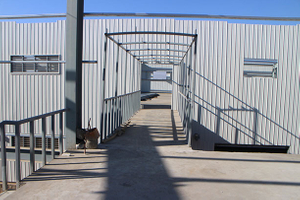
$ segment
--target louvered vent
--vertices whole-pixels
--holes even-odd
[[[20,147],[30,147],[30,138],[28,137],[21,136],[20,139]],[[42,148],[42,138],[35,138],[35,148]],[[51,149],[51,138],[46,138],[46,147],[47,149]],[[58,144],[58,140],[59,139],[55,138],[55,149],[59,149]],[[15,146],[15,136],[12,136],[12,146]]]

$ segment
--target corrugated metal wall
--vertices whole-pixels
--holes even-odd
[[[206,127],[231,143],[246,144],[253,144],[256,137],[256,144],[264,144],[291,145],[289,153],[299,153],[299,124],[300,120],[299,97],[299,79],[298,74],[300,61],[299,36],[299,26],[248,25],[244,24],[229,24],[225,22],[210,22],[201,21],[193,23],[194,29],[197,29],[198,36],[196,72],[195,111],[195,120]],[[278,60],[278,78],[253,77],[249,78],[243,76],[244,58],[267,59],[274,59]],[[258,109],[257,115],[256,134],[253,132],[255,124],[255,113],[253,109]],[[226,111],[222,109],[241,109],[243,108],[248,109],[253,111],[239,110]],[[220,123],[218,126],[218,109],[222,110],[220,113]],[[186,84],[183,77],[183,79],[178,78],[180,84]],[[180,69],[174,72],[174,77],[180,73]],[[236,138],[236,128],[238,128],[238,135]],[[179,86],[174,86],[176,91],[181,89],[175,88]],[[180,68],[184,68],[183,64]]]
[[[17,75],[10,72],[10,64],[2,64],[0,67],[1,73],[0,102],[1,108],[0,121],[7,120],[18,120],[64,108],[64,64],[61,65],[60,73],[56,75],[45,75],[31,74]],[[132,20],[84,20],[83,60],[97,60],[98,64],[84,64],[82,73],[83,79],[83,126],[87,127],[88,119],[92,117],[92,126],[100,127],[100,123],[102,104],[102,70],[104,54],[104,41],[106,29],[110,32],[127,31],[135,30],[135,26],[127,26]],[[55,23],[41,23],[27,24],[11,22],[0,22],[0,35],[1,39],[0,52],[0,60],[10,60],[10,55],[61,55],[61,60],[65,60],[65,21],[58,21]],[[118,95],[140,90],[140,63],[124,51],[120,50],[119,65],[119,80]],[[115,95],[115,73],[117,45],[108,39],[106,73],[106,91],[105,98],[111,97]],[[29,133],[29,127],[26,125],[21,125],[21,133]],[[41,123],[36,123],[36,132],[41,133]],[[50,119],[48,119],[47,133],[50,133]],[[15,128],[9,127],[6,131],[13,133]]]
[[[8,158],[7,163],[7,181],[10,182],[15,182],[16,180],[15,168],[16,168],[15,164],[15,160],[9,160]],[[25,160],[21,160],[21,179],[23,179],[28,176],[30,175],[30,161]],[[42,166],[42,162],[37,162],[36,160],[35,165],[35,169],[37,170],[41,168]],[[0,173],[0,180],[2,180],[2,173]],[[0,170],[2,167],[3,166],[0,166]],[[1,162],[1,158],[0,160]]]
[[[2,64],[0,67],[1,79],[1,86],[0,88],[1,98],[0,102],[1,108],[0,120],[18,120],[38,115],[63,108],[64,87],[63,86],[64,68],[62,67],[59,75],[36,75],[32,74],[24,75],[10,73],[10,64]],[[0,52],[0,60],[10,60],[10,55],[61,55],[62,60],[64,60],[65,26],[63,21],[59,21],[56,23],[38,23],[32,24],[28,23],[2,22],[0,24],[1,39]],[[23,124],[21,133],[30,131]],[[36,129],[41,131],[41,123],[36,123]],[[9,132],[13,132],[13,126],[6,131]],[[48,126],[48,130],[50,130],[50,126]]]
[[[240,108],[249,106],[255,108],[259,111],[257,129],[259,143],[270,143],[291,144],[290,153],[299,153],[299,120],[300,116],[299,101],[299,60],[300,55],[299,34],[300,26],[230,24],[226,22],[164,19],[100,19],[100,20],[84,20],[84,60],[97,60],[98,64],[85,64],[83,72],[83,118],[84,126],[87,127],[87,121],[91,116],[93,126],[100,126],[101,105],[102,101],[101,82],[104,52],[104,34],[107,28],[109,32],[134,31],[162,31],[188,33],[194,33],[197,29],[198,39],[196,65],[196,95],[201,98],[194,98],[202,106],[199,110],[195,105],[196,117],[201,110],[201,124],[213,131],[216,132],[216,115],[203,108],[205,107],[215,113],[217,108]],[[0,67],[1,76],[0,99],[1,111],[0,120],[12,120],[24,118],[63,108],[64,101],[63,97],[64,91],[63,79],[64,75],[64,65],[61,66],[61,71],[59,75],[14,75],[10,73],[10,64],[5,64]],[[11,55],[58,54],[64,61],[65,29],[65,21],[58,21],[54,23],[21,24],[13,22],[0,22],[0,60],[9,60]],[[262,58],[278,60],[278,78],[249,78],[243,77],[243,66],[244,58]],[[223,111],[220,116],[241,130],[238,143],[252,143],[253,133],[241,125],[246,125],[249,129],[253,130],[253,112],[239,111]],[[106,97],[114,96],[115,80],[114,74],[117,46],[109,41],[108,54],[107,79],[108,80]],[[140,77],[131,75],[129,71],[119,73],[120,79],[130,78],[125,86],[120,80],[118,90],[118,95],[133,91],[140,90]],[[231,142],[235,141],[235,129],[222,119],[217,133]],[[119,61],[122,70],[136,65],[137,74],[140,75],[139,63],[130,57],[126,59],[125,52],[121,50]],[[180,83],[180,67],[175,66],[173,74],[174,80]],[[135,40],[135,36],[118,36],[129,42]],[[173,99],[173,109],[177,108],[177,93]],[[178,86],[173,82],[173,92],[178,90]],[[187,43],[183,37],[177,41]]]

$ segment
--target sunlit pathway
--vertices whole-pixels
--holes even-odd
[[[177,111],[171,112],[170,107],[170,94],[161,94],[161,96],[150,101],[142,102],[143,108],[131,120],[130,126],[124,134],[105,144],[101,145],[101,149],[88,150],[85,156],[82,150],[71,151],[59,157],[23,181],[23,186],[16,192],[9,195],[7,199],[295,199],[299,198],[300,180],[300,155],[295,155],[252,153],[236,153],[193,151],[186,144],[180,120]]]

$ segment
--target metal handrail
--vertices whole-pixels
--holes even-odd
[[[223,91],[229,95],[243,104],[247,106],[251,109],[256,111],[257,113],[258,114],[265,118],[265,119],[269,121],[275,125],[282,129],[293,136],[299,139],[300,139],[298,136],[293,133],[282,126],[265,115],[263,114],[257,109],[251,106],[235,96],[227,91],[223,88],[218,85],[202,75],[200,73],[196,72],[194,73],[198,75],[207,81]]]
[[[255,134],[255,131],[252,130],[243,124],[227,114],[223,112],[223,116],[224,115],[230,119],[234,121],[241,126],[246,129]],[[219,108],[214,106],[203,99],[196,95],[195,96],[212,107],[216,109],[220,109]],[[216,116],[217,116],[217,114],[205,107],[198,102],[194,101],[196,103],[204,108]],[[234,126],[234,125],[223,118],[219,116],[220,120],[221,119],[233,127],[237,129],[237,126]],[[244,133],[246,135],[255,140],[255,142],[260,142],[256,140],[255,137],[250,136],[250,135],[243,131],[239,129],[239,131]],[[257,136],[270,144],[272,143],[261,136],[259,135],[255,135]]]
[[[237,128],[239,127],[235,126],[234,125],[223,118],[219,116],[218,117],[225,122],[238,130],[246,135],[250,138],[254,140],[256,142],[260,142],[258,143],[262,144],[261,142],[257,141],[256,137],[258,137],[266,142],[270,144],[272,144],[272,142],[267,140],[267,139],[257,134],[256,131],[254,131],[249,128],[237,120],[227,114],[223,112],[222,111],[223,114],[241,126],[248,130],[254,134],[255,134],[255,137],[250,136],[250,135],[243,131]],[[251,110],[244,109],[240,109],[238,110],[247,111],[254,111],[258,114],[259,114],[263,117],[271,122],[288,133],[292,136],[296,138],[296,139],[300,139],[300,137],[299,137],[281,126],[261,113],[256,109],[243,102],[240,99],[240,101],[251,108]],[[197,95],[195,95],[195,96],[213,108],[219,110],[223,110],[213,105]],[[195,101],[193,101],[208,111],[216,116],[217,116],[217,114],[209,109],[200,104],[199,102]],[[186,96],[179,91],[178,92],[179,94],[188,101],[191,101],[191,99]],[[227,93],[229,94],[238,100],[239,100],[239,99],[222,88],[214,83],[210,81],[212,83],[222,89]],[[204,77],[205,79],[209,81],[209,80]],[[233,110],[235,109],[231,109],[229,110]]]
[[[217,114],[209,109],[205,107],[198,102],[194,101],[195,103],[199,105],[205,109],[209,112],[216,116],[217,116]],[[221,117],[219,118],[221,119],[228,124],[237,129],[238,128],[231,123],[225,119]],[[178,92],[180,95],[188,101],[191,100],[185,96],[185,95],[180,92]],[[239,131],[243,133],[249,137],[253,139],[255,138],[251,136],[245,132],[239,129]],[[251,131],[252,133],[253,131],[247,127],[244,127],[247,129]],[[261,137],[262,136],[258,136],[260,137],[263,139],[265,139]],[[269,143],[271,142],[266,141]],[[229,115],[228,117],[230,117]],[[238,121],[237,123],[239,123]]]
[[[5,125],[15,125],[15,152],[16,160],[15,158],[16,166],[16,187],[19,188],[20,186],[21,175],[20,170],[21,170],[20,165],[20,125],[27,123],[30,123],[30,171],[31,173],[35,171],[35,159],[34,150],[35,152],[34,143],[34,121],[42,119],[42,164],[45,165],[46,163],[46,118],[51,116],[51,149],[52,159],[56,158],[55,157],[55,115],[60,114],[59,127],[59,143],[60,155],[63,151],[63,113],[70,109],[63,109],[59,110],[32,117],[20,120],[12,121],[7,120],[0,123],[1,147],[2,171],[2,187],[3,191],[7,191],[7,186],[6,163],[6,155],[5,132]]]
[[[4,124],[5,125],[16,125],[20,124],[19,125],[33,121],[41,119],[47,117],[58,114],[64,112],[68,111],[70,109],[64,108],[66,109],[63,109],[47,113],[40,115],[35,116],[33,117],[20,120],[14,121],[8,120],[10,121],[6,120],[1,122],[0,125]]]
[[[102,114],[101,119],[101,135],[100,142],[104,142],[114,137],[116,132],[120,126],[126,124],[131,117],[140,109],[140,90],[139,90],[132,92],[112,97],[104,99],[103,102]]]
[[[256,109],[255,108],[244,102],[243,101],[232,94],[230,93],[226,90],[210,80],[204,76],[199,73],[200,72],[195,72],[195,74],[199,76],[215,86],[226,93],[242,103],[252,109]]]
[[[136,93],[141,92],[141,90],[139,90],[129,93],[124,94],[113,97],[105,98],[104,101],[106,101],[110,100],[115,99],[126,96]]]

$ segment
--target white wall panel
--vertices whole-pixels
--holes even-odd
[[[196,96],[195,100],[216,114],[215,106],[224,109],[231,107],[238,108],[250,106],[258,109],[261,114],[258,118],[257,132],[261,137],[257,138],[258,143],[267,144],[291,144],[290,153],[299,153],[299,123],[300,117],[299,100],[299,62],[300,52],[299,25],[293,26],[238,24],[231,24],[219,21],[197,21],[166,19],[98,19],[84,21],[83,60],[97,60],[98,64],[84,64],[82,73],[83,79],[83,126],[86,127],[88,119],[92,118],[92,126],[100,127],[100,123],[102,108],[102,69],[104,62],[104,34],[107,28],[108,32],[139,31],[165,31],[170,32],[193,33],[197,30],[198,38],[196,65],[196,72],[202,76],[196,75],[196,94],[215,107],[210,107]],[[1,64],[0,71],[1,84],[0,89],[1,96],[0,100],[1,108],[0,120],[17,120],[64,108],[64,65],[61,65],[60,75],[13,75],[10,71],[10,64]],[[65,61],[65,21],[58,21],[54,23],[36,23],[32,24],[9,22],[0,22],[0,60],[9,60],[11,55],[31,55],[56,54],[61,55],[61,59]],[[116,87],[115,82],[118,77],[118,95],[135,91],[141,89],[141,65],[121,49],[119,53],[119,76],[115,77],[117,45],[108,40],[106,71],[107,84],[105,97],[114,96]],[[220,135],[230,142],[235,142],[235,127],[241,130],[238,142],[245,144],[252,143],[253,133],[243,126],[253,129],[253,112],[247,111],[225,111],[222,117],[232,125],[221,119],[220,128]],[[278,59],[278,78],[247,78],[243,76],[243,66],[244,58]],[[188,43],[192,41],[185,37],[179,37],[159,35],[122,35],[114,38],[123,41],[148,40],[179,42]],[[196,117],[201,118],[201,124],[214,132],[216,131],[217,116],[202,108],[200,117],[196,106]],[[187,71],[177,67],[173,73],[173,80],[181,84],[189,82],[189,79],[184,81]],[[152,82],[150,86],[158,90],[165,88],[172,89],[172,84]],[[181,87],[173,83],[173,108],[178,108],[178,100],[176,91]],[[168,48],[168,45],[149,45],[149,48]],[[36,129],[41,133],[41,123],[36,123]],[[23,126],[22,133],[28,132],[28,126]],[[190,64],[190,58],[188,54],[185,63]],[[13,132],[14,128],[10,127],[7,132]],[[235,119],[242,124],[235,123]],[[134,48],[138,48],[137,44]]]

